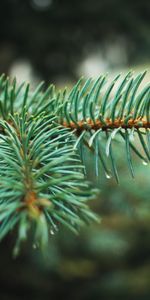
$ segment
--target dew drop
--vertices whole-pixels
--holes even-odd
[[[37,249],[41,246],[40,245],[38,241],[35,243],[33,243],[32,247],[34,248],[32,249]]]
[[[143,160],[142,163],[143,165],[147,166],[148,165],[147,161]]]
[[[53,230],[51,228],[50,230],[50,234],[53,235],[55,234]]]
[[[108,173],[105,173],[107,179],[113,178],[112,177],[112,175]]]
[[[34,243],[32,246],[34,250],[37,249],[37,245]]]

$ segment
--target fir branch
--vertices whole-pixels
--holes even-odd
[[[57,92],[52,84],[44,91],[44,82],[40,83],[35,91],[31,91],[29,83],[18,86],[16,80],[12,81],[3,74],[0,78],[0,196],[0,240],[18,224],[18,242],[14,251],[18,252],[20,241],[27,239],[29,228],[35,227],[34,243],[39,243],[43,247],[47,244],[49,229],[52,233],[61,223],[76,233],[81,225],[97,218],[89,209],[86,202],[94,197],[96,192],[86,180],[84,162],[82,165],[84,145],[95,154],[95,172],[98,177],[100,165],[103,167],[106,177],[110,178],[112,172],[119,183],[119,177],[113,141],[119,141],[121,150],[124,148],[130,173],[134,177],[134,170],[132,160],[132,151],[146,164],[150,159],[150,84],[144,84],[139,89],[146,72],[133,76],[130,71],[121,81],[119,74],[112,82],[107,83],[106,76],[101,76],[96,80],[89,79],[84,82],[82,78],[75,85],[70,92],[64,91]]]
[[[0,136],[0,160],[1,164],[0,171],[0,221],[2,222],[0,226],[0,239],[2,239],[17,223],[19,227],[18,240],[15,250],[17,254],[21,240],[27,239],[27,233],[29,228],[36,225],[34,242],[44,248],[47,243],[50,232],[56,231],[59,224],[63,224],[76,233],[83,224],[97,218],[89,209],[85,202],[95,197],[95,190],[91,189],[89,185],[84,178],[83,171],[83,167],[80,162],[79,158],[73,149],[72,133],[67,129],[53,123],[53,119],[50,119],[49,116],[45,116],[31,122],[31,119],[26,112],[22,111],[22,116],[16,113],[15,116],[9,116],[9,122],[1,120],[0,125],[4,132]]]
[[[139,88],[142,82],[146,72],[138,74],[135,78],[130,71],[121,81],[118,74],[112,82],[107,84],[105,76],[100,76],[95,82],[89,79],[84,83],[82,83],[83,79],[80,79],[63,101],[60,100],[57,111],[58,120],[63,126],[75,131],[77,138],[76,145],[82,148],[82,145],[86,145],[90,149],[98,156],[107,177],[111,176],[111,170],[108,170],[107,162],[109,157],[112,168],[112,172],[118,182],[119,180],[112,144],[113,140],[120,137],[125,140],[125,149],[127,157],[127,162],[133,178],[133,168],[131,168],[132,161],[131,154],[129,155],[130,149],[143,160],[146,165],[150,159],[149,146],[149,138],[146,139],[145,136],[149,137],[150,133],[150,85],[149,83]],[[142,147],[144,151],[138,150],[132,142],[136,137],[139,137],[139,149]],[[117,86],[114,92],[112,90]]]

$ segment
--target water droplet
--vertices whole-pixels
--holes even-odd
[[[37,245],[35,243],[32,245],[33,249],[37,249]]]
[[[147,166],[148,164],[148,162],[144,160],[142,162],[143,165]]]
[[[38,249],[40,247],[39,242],[35,242],[37,243],[33,243],[32,248],[34,249]]]
[[[113,178],[112,177],[112,175],[108,173],[105,173],[107,179]]]
[[[51,229],[50,230],[50,234],[53,235],[56,233]]]

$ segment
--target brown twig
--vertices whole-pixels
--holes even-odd
[[[142,128],[149,129],[150,127],[150,122],[148,122],[144,119],[146,118],[132,119],[133,118],[129,119],[126,123],[125,119],[115,119],[113,123],[110,118],[106,118],[103,123],[98,119],[94,122],[91,120],[90,119],[86,120],[86,122],[83,120],[77,122],[77,124],[73,122],[67,123],[68,122],[64,122],[61,124],[65,127],[73,129],[77,129],[78,132],[80,132],[84,130],[92,129],[96,131],[97,130],[101,128],[102,128],[103,131],[110,129],[120,128],[118,127],[120,127],[124,129],[133,128],[137,129]]]

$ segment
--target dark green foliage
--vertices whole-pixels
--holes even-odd
[[[101,76],[95,81],[88,79],[84,84],[82,79],[79,80],[68,95],[60,97],[59,104],[55,104],[58,108],[57,113],[59,117],[58,121],[68,127],[72,128],[75,132],[77,139],[75,144],[75,148],[79,146],[85,145],[96,154],[99,159],[96,159],[96,164],[95,169],[99,170],[99,160],[108,178],[114,174],[117,181],[119,181],[119,177],[115,160],[115,150],[113,150],[113,140],[119,140],[123,139],[125,142],[127,161],[132,177],[134,177],[134,173],[132,164],[131,151],[135,153],[141,160],[142,158],[144,164],[147,164],[150,159],[150,92],[150,83],[146,84],[142,89],[138,90],[146,72],[133,76],[131,72],[130,72],[119,81],[120,75],[115,78],[110,84],[107,83],[106,76]],[[134,145],[134,141],[138,138],[139,142],[139,150]]]
[[[97,218],[89,209],[86,202],[94,197],[96,192],[86,180],[84,163],[80,162],[84,160],[84,144],[95,154],[95,167],[96,175],[99,176],[99,162],[103,167],[107,178],[111,177],[111,170],[118,182],[119,178],[112,144],[112,140],[117,137],[125,139],[125,145],[119,144],[125,148],[128,166],[133,177],[134,175],[131,154],[131,149],[147,164],[150,158],[150,120],[150,88],[149,84],[138,91],[139,86],[146,72],[133,77],[130,71],[120,82],[113,94],[113,88],[119,78],[119,75],[107,86],[105,76],[101,76],[95,81],[89,79],[83,84],[81,78],[69,93],[65,90],[61,92],[57,92],[52,84],[43,92],[43,83],[40,84],[34,92],[30,92],[29,84],[17,86],[16,79],[12,82],[2,74],[0,81],[0,112],[1,116],[0,125],[0,233],[1,240],[17,224],[19,231],[15,253],[17,253],[20,241],[27,239],[27,232],[30,227],[34,228],[34,242],[39,244],[43,247],[47,244],[49,231],[53,233],[61,223],[77,233],[81,225]],[[140,145],[138,150],[134,145],[134,136],[138,137]]]

